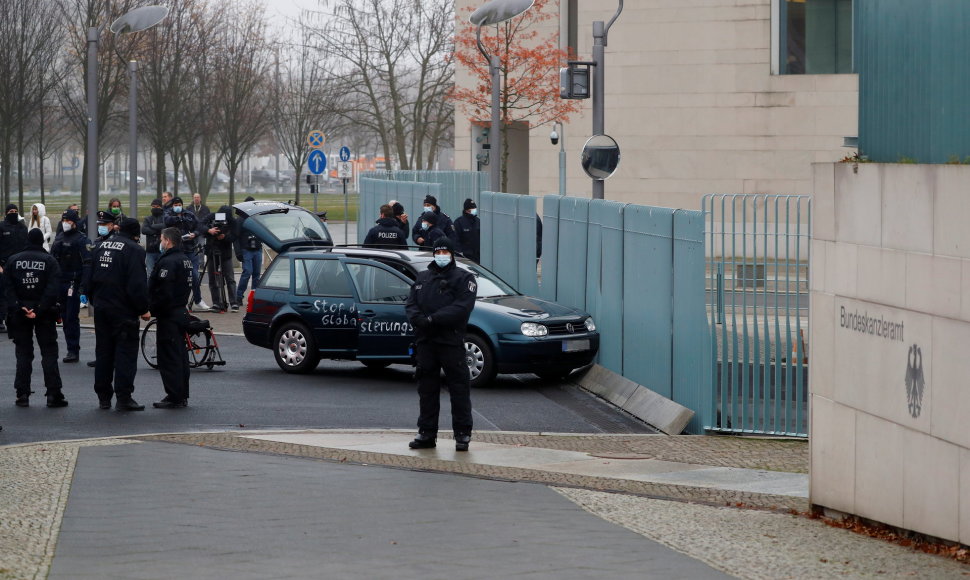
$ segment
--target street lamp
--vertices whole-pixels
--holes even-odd
[[[592,25],[594,42],[592,50],[592,57],[595,64],[593,72],[593,92],[592,96],[593,120],[593,137],[605,134],[604,101],[605,69],[605,49],[608,33],[610,28],[619,16],[623,8],[623,0],[619,0],[618,10],[606,26],[602,21],[594,21]],[[603,179],[593,178],[592,199],[604,199],[605,188]]]
[[[564,146],[564,128],[562,122],[555,120],[553,127],[554,127],[550,135],[550,140],[553,145],[560,144],[559,161],[559,196],[566,196],[566,156]],[[558,124],[559,130],[558,134],[555,128]]]
[[[88,232],[97,232],[97,210],[99,194],[99,178],[98,127],[97,110],[98,106],[97,89],[98,68],[97,55],[101,27],[89,27],[87,34],[87,77],[86,81],[88,116],[87,122],[88,128],[85,154],[88,174],[86,204],[88,211]],[[109,28],[112,33],[119,34],[141,31],[152,27],[159,23],[168,13],[168,8],[163,6],[146,6],[131,10],[113,22]],[[136,157],[137,139],[136,127],[130,127],[130,152],[131,206],[130,215],[135,218],[137,203],[137,161]],[[136,117],[130,112],[130,124],[136,123]],[[135,67],[132,62],[130,70],[134,78]],[[130,98],[130,103],[135,102],[136,94]]]
[[[502,143],[500,125],[500,60],[498,55],[489,55],[481,41],[481,30],[483,26],[501,23],[515,17],[529,9],[533,4],[535,0],[491,0],[474,11],[469,18],[470,22],[477,27],[476,36],[477,46],[488,64],[490,74],[492,91],[491,100],[491,120],[490,175],[491,187],[493,191],[498,191],[501,186]]]

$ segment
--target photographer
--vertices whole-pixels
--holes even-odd
[[[171,202],[171,206],[166,210],[164,224],[168,227],[175,227],[181,231],[182,250],[190,260],[192,264],[193,280],[192,296],[194,306],[193,310],[207,311],[211,307],[202,300],[201,291],[201,282],[199,274],[200,260],[198,249],[198,238],[205,233],[204,224],[199,224],[198,219],[193,212],[183,207],[183,200],[179,197],[174,197]]]
[[[238,312],[239,304],[236,298],[236,287],[233,268],[233,245],[236,235],[235,221],[232,216],[232,208],[227,205],[223,205],[217,211],[208,215],[205,220],[206,236],[206,243],[205,250],[207,259],[208,277],[210,292],[213,301],[212,310],[223,312],[227,309],[227,301],[232,312]],[[226,291],[221,287],[224,282]]]

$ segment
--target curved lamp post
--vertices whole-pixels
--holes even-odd
[[[498,191],[501,186],[502,152],[502,141],[500,129],[500,68],[501,64],[498,55],[489,55],[481,40],[481,30],[483,26],[501,23],[517,16],[529,9],[533,4],[535,0],[491,0],[474,11],[469,17],[469,21],[477,27],[476,39],[479,50],[488,63],[492,87],[491,104],[491,139],[490,184],[492,191]]]
[[[97,54],[101,27],[89,27],[87,35],[87,88],[88,126],[85,156],[88,171],[86,204],[88,213],[88,231],[92,233],[97,231],[96,216],[99,196],[99,182],[98,121],[97,116],[98,100],[97,87],[98,69]],[[168,8],[163,6],[145,6],[130,11],[114,21],[109,28],[112,33],[121,34],[140,31],[153,27],[163,20],[168,12]],[[129,107],[130,171],[129,170],[131,205],[129,217],[135,217],[137,212],[137,128],[136,107],[137,89],[135,75],[136,66],[133,60],[129,65],[133,84],[130,93]]]

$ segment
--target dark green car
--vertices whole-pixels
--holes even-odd
[[[413,329],[405,316],[405,303],[414,279],[432,260],[431,252],[334,247],[325,224],[302,208],[276,202],[247,202],[234,206],[246,218],[242,226],[279,254],[266,270],[258,287],[249,294],[243,327],[246,338],[252,344],[271,349],[281,370],[299,374],[313,370],[321,358],[357,360],[370,367],[380,368],[392,364],[412,364]],[[484,267],[460,258],[457,265],[474,273],[478,281],[478,299],[467,326],[466,357],[473,387],[489,383],[497,373],[534,373],[542,377],[561,378],[593,361],[600,342],[592,318],[585,312],[542,299],[522,295]]]

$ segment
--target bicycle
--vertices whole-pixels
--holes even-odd
[[[198,368],[204,365],[210,370],[217,366],[223,366],[227,363],[221,356],[217,340],[208,321],[189,314],[189,327],[184,333],[186,348],[189,354],[189,368]],[[152,318],[142,331],[140,343],[142,356],[148,365],[154,369],[158,369],[157,352],[157,333],[154,329],[158,319]]]

